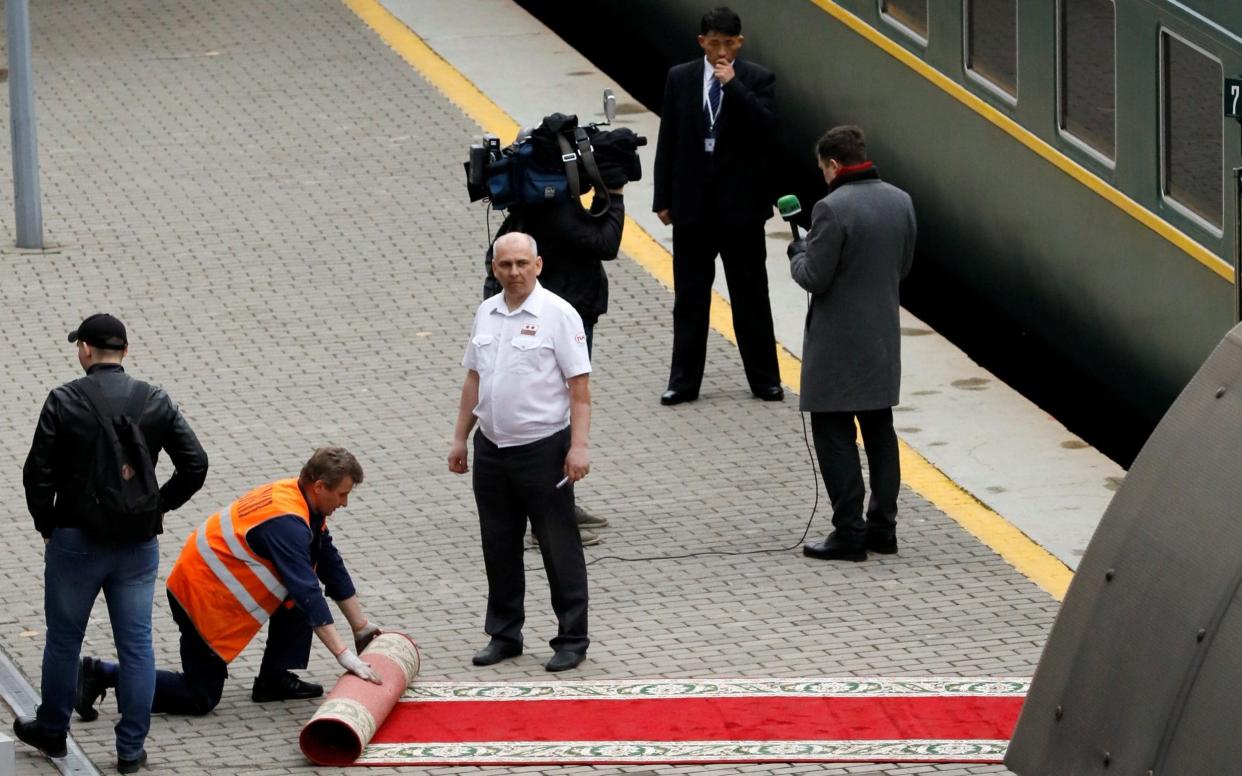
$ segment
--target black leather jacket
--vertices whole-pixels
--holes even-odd
[[[23,481],[28,507],[38,532],[49,538],[56,527],[81,527],[83,510],[96,508],[94,504],[74,497],[83,491],[92,461],[99,424],[86,398],[68,383],[51,391],[42,409],[31,448],[23,469]],[[157,387],[147,387],[152,392],[139,422],[155,465],[161,448],[167,452],[176,470],[160,489],[161,513],[178,509],[203,486],[208,468],[207,456],[196,436],[169,395]],[[119,364],[95,364],[86,373],[99,384],[104,396],[112,402],[115,411],[122,411],[132,388],[138,381],[127,375]]]

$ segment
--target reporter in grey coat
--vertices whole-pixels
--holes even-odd
[[[817,144],[819,163],[830,192],[813,207],[811,228],[806,240],[795,240],[789,247],[791,275],[797,284],[812,294],[804,332],[800,409],[811,414],[814,443],[833,510],[833,532],[822,542],[804,545],[804,555],[827,560],[866,560],[868,550],[885,554],[897,552],[896,519],[900,469],[891,408],[899,402],[900,376],[899,283],[911,269],[916,235],[915,215],[909,195],[882,180],[867,156],[864,135],[858,127],[846,126],[831,129]],[[855,417],[861,430],[870,470],[871,497],[863,517],[864,489],[855,436]]]

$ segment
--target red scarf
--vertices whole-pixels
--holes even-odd
[[[869,160],[853,165],[843,165],[838,171],[837,175],[847,175],[873,169],[873,161]]]

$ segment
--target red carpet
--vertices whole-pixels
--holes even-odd
[[[358,761],[358,765],[599,764],[838,761],[1000,762],[1021,708],[1028,682],[1021,679],[793,679],[764,681],[541,682],[529,684],[415,683],[392,711]]]

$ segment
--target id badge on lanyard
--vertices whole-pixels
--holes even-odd
[[[704,139],[704,149],[706,153],[714,153],[716,140],[714,137],[709,137]]]

